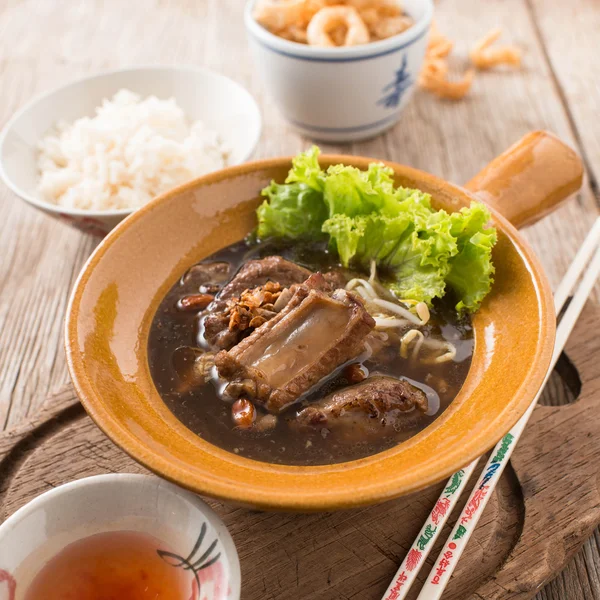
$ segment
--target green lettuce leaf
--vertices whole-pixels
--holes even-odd
[[[267,198],[257,210],[258,223],[257,234],[260,239],[265,239],[271,237],[279,237],[291,239],[319,240],[325,237],[321,230],[322,225],[327,217],[327,210],[323,202],[322,194],[304,184],[297,183],[291,184],[277,184],[273,182],[261,192]]]
[[[336,250],[340,258],[341,264],[347,267],[358,252],[359,244],[364,243],[364,235],[367,225],[365,216],[353,218],[343,214],[338,214],[325,221],[322,228],[324,232],[330,235],[330,246]]]
[[[355,168],[342,165],[335,165],[328,168],[324,188],[324,201],[328,208],[329,216],[341,214],[351,217],[368,214],[381,208],[381,197],[373,188],[370,182],[365,178],[365,172]]]
[[[447,277],[448,284],[454,291],[459,301],[456,306],[458,312],[465,310],[472,312],[478,309],[483,299],[489,292],[493,283],[493,275],[495,271],[492,261],[492,249],[497,240],[497,233],[494,227],[485,228],[491,217],[489,210],[482,204],[473,202],[471,206],[451,215],[452,225],[451,234],[457,238],[458,253],[450,260],[450,270]]]
[[[381,279],[399,298],[431,303],[433,299],[442,297],[450,287],[457,298],[457,311],[475,311],[491,288],[494,270],[491,260],[491,251],[496,241],[496,229],[486,226],[490,219],[490,213],[484,205],[476,203],[454,214],[433,210],[430,195],[419,190],[394,186],[393,170],[380,163],[372,163],[365,172],[351,166],[335,165],[323,171],[318,163],[319,149],[314,147],[296,157],[285,184],[272,183],[262,192],[268,199],[257,210],[259,223],[257,233],[259,238],[274,237],[314,241],[329,238],[330,247],[337,252],[343,265],[369,270],[372,260],[376,261]]]
[[[451,225],[450,216],[443,211],[433,212],[426,217],[416,214],[410,231],[400,241],[396,249],[386,260],[384,264],[387,270],[392,273],[394,281],[388,286],[398,298],[425,302],[430,304],[433,299],[443,297],[446,290],[446,279],[450,270],[449,259],[457,253],[456,239],[450,233]]]
[[[411,204],[414,200],[413,196],[417,196],[424,206],[429,206],[429,196],[417,190],[394,189],[393,170],[380,163],[371,163],[366,171],[362,171],[354,167],[341,165],[333,165],[327,169],[324,187],[324,200],[328,207],[330,217],[340,213],[351,217],[376,213],[386,216],[394,216],[405,211],[405,203],[407,199]]]
[[[407,210],[395,217],[375,214],[352,217],[338,214],[324,222],[323,230],[330,235],[331,243],[337,251],[344,266],[355,265],[368,271],[371,261],[375,259],[381,275],[387,278],[387,285],[399,298],[430,302],[436,297],[443,297],[446,286],[445,281],[450,269],[449,260],[457,251],[456,239],[449,233],[452,225],[449,215],[442,211],[421,215],[417,204],[417,212],[413,214]]]
[[[318,192],[322,192],[325,184],[325,175],[320,166],[318,160],[320,153],[320,149],[316,146],[312,146],[308,151],[298,154],[292,161],[292,167],[286,179],[285,183],[301,183]]]
[[[380,264],[395,248],[399,239],[412,222],[407,216],[392,218],[375,214],[352,217],[342,214],[336,214],[323,223],[323,231],[330,235],[330,244],[337,252],[343,265],[348,266],[352,264],[368,269],[373,258]]]

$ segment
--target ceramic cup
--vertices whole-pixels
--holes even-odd
[[[310,46],[286,40],[271,33],[256,22],[252,16],[255,0],[248,0],[245,11],[245,22],[249,40],[256,64],[268,91],[292,126],[308,137],[325,141],[348,142],[372,137],[394,125],[412,93],[423,62],[433,11],[433,0],[406,0],[402,3],[405,10],[415,21],[414,25],[403,33],[381,41],[352,47],[325,48]]]
[[[34,99],[14,115],[0,134],[0,176],[11,190],[31,205],[51,216],[89,233],[103,236],[135,209],[96,211],[61,207],[44,200],[38,191],[37,146],[40,139],[60,120],[71,122],[85,116],[92,116],[105,98],[110,98],[121,89],[128,89],[144,97],[154,95],[164,100],[173,96],[190,121],[202,120],[218,133],[231,150],[228,163],[234,165],[242,163],[250,157],[260,137],[262,121],[258,106],[249,92],[232,80],[217,73],[202,68],[182,66],[151,66],[131,68],[108,72],[78,80]]]
[[[198,497],[154,476],[123,474],[111,474],[85,478],[59,487],[41,495],[16,512],[0,526],[0,600],[22,600],[30,583],[45,563],[70,544],[96,534],[113,531],[133,531],[147,534],[160,540],[171,553],[166,558],[173,568],[184,569],[189,576],[191,596],[208,600],[240,600],[240,568],[238,556],[232,538],[218,516]],[[215,541],[215,545],[209,554],[203,556]]]

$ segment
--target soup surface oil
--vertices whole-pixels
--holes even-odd
[[[71,544],[47,562],[35,578],[25,593],[24,600],[189,600],[193,595],[193,578],[189,571],[171,566],[160,557],[156,550],[166,550],[164,543],[146,534],[128,531],[117,531],[94,535]]]

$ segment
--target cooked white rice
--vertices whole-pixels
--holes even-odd
[[[144,99],[129,90],[119,90],[111,100],[105,99],[93,118],[85,117],[71,123],[59,122],[53,131],[40,141],[38,165],[41,177],[38,189],[45,200],[64,207],[93,210],[108,210],[139,207],[160,193],[196,177],[224,167],[227,161],[228,151],[217,132],[210,130],[200,120],[189,125],[183,111],[173,99],[161,100],[153,96]]]

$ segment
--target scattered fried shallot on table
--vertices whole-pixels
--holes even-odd
[[[474,70],[470,69],[466,71],[462,78],[454,81],[447,78],[447,66],[445,72],[440,66],[434,63],[428,62],[424,67],[419,76],[419,85],[424,89],[442,98],[457,100],[464,98],[470,90],[474,77]]]
[[[473,70],[468,70],[460,80],[452,81],[448,79],[448,69],[447,58],[453,49],[454,43],[440,32],[435,22],[433,21],[430,32],[430,36],[423,67],[419,76],[418,83],[424,89],[440,97],[447,99],[461,99],[467,94],[472,84],[474,74]]]
[[[434,22],[431,27],[430,36],[423,67],[418,80],[420,87],[444,99],[458,100],[464,98],[468,93],[473,83],[475,72],[473,68],[467,70],[459,80],[449,80],[448,75],[448,67],[447,58],[453,49],[454,43],[441,33]],[[513,46],[502,46],[492,47],[493,43],[501,36],[502,30],[498,28],[491,31],[474,45],[470,53],[470,58],[473,64],[477,69],[484,70],[502,64],[514,67],[519,67],[521,63],[521,50]]]
[[[521,50],[513,46],[508,45],[492,47],[492,44],[502,35],[502,31],[499,27],[491,31],[484,37],[474,45],[470,53],[471,62],[479,69],[484,70],[502,64],[515,67],[520,67],[521,61]]]

